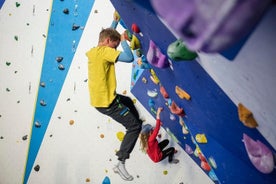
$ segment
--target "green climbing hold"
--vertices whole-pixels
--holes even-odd
[[[193,60],[198,56],[196,52],[193,52],[187,49],[187,48],[184,44],[182,40],[179,39],[169,45],[167,51],[168,56],[173,60],[175,61],[188,60]]]
[[[21,3],[17,2],[15,3],[16,7],[19,7],[21,5],[19,4]]]

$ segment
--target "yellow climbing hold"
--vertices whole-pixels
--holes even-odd
[[[127,94],[127,90],[125,90],[121,93],[125,95]]]
[[[134,35],[132,35],[132,38],[130,43],[130,47],[133,51],[134,50],[141,48],[141,45],[139,39]]]
[[[175,89],[176,94],[182,99],[190,100],[191,97],[190,96],[188,93],[178,86],[176,86]]]
[[[156,74],[153,69],[150,69],[151,76],[150,77],[152,81],[156,84],[160,84],[158,83],[160,82]]]
[[[167,169],[166,171],[165,169],[163,172],[164,175],[167,175],[168,173]]]
[[[119,131],[119,133],[118,131],[116,135],[118,140],[121,141],[124,139],[125,134],[123,132]]]
[[[121,17],[120,16],[118,12],[116,10],[113,14],[114,19],[118,21],[119,21]]]
[[[196,134],[196,141],[199,143],[207,143],[207,139],[205,135],[206,134]]]

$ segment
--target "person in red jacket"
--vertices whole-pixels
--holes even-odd
[[[146,153],[147,153],[151,160],[156,163],[161,161],[168,157],[169,164],[170,163],[178,163],[179,161],[178,159],[174,159],[175,149],[174,147],[170,147],[166,149],[165,148],[169,143],[169,139],[165,139],[160,142],[155,138],[159,135],[158,134],[162,123],[160,119],[160,114],[163,109],[164,108],[160,107],[157,109],[156,118],[156,125],[154,129],[150,124],[148,124],[144,125],[141,131],[139,136],[140,140],[141,150]]]

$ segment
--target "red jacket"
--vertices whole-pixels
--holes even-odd
[[[153,162],[157,162],[161,161],[163,155],[161,150],[160,149],[158,145],[158,142],[156,138],[158,134],[160,129],[161,123],[160,119],[156,119],[156,125],[152,133],[149,137],[148,142],[148,146],[147,153],[149,157],[150,157]]]

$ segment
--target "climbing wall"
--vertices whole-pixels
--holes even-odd
[[[249,135],[252,139],[261,141],[270,151],[270,166],[274,163],[273,158],[275,138],[272,134],[265,132],[266,139],[261,132],[257,128],[249,128],[243,124],[239,118],[238,111],[238,103],[247,102],[247,96],[237,98],[239,94],[231,100],[228,89],[220,87],[219,83],[223,83],[222,79],[217,82],[210,75],[216,67],[211,68],[206,67],[206,63],[215,59],[219,61],[218,57],[222,58],[220,62],[237,62],[241,59],[250,62],[247,57],[239,58],[239,54],[244,55],[242,51],[247,40],[254,30],[252,30],[241,40],[239,40],[229,49],[217,54],[199,53],[199,57],[193,60],[187,61],[175,61],[171,58],[166,64],[158,63],[154,61],[146,61],[152,64],[146,69],[138,66],[133,69],[132,77],[134,78],[132,92],[151,114],[155,116],[156,109],[160,106],[165,107],[165,114],[162,118],[164,127],[171,136],[190,156],[206,173],[214,182],[223,183],[272,183],[276,181],[276,174],[272,166],[272,171],[265,174],[256,169],[251,162],[246,151],[244,140],[245,135]],[[167,49],[169,45],[177,40],[176,36],[167,25],[162,22],[153,9],[149,1],[138,2],[134,1],[111,1],[121,16],[128,29],[138,38],[143,55],[148,58],[149,54],[160,58],[161,54],[167,55]],[[265,119],[259,118],[264,122],[275,114],[269,109],[265,110],[269,113]],[[263,100],[275,107],[275,101],[265,97]],[[271,83],[269,85],[272,91],[275,91],[274,80],[270,79]],[[273,57],[273,50],[267,49],[270,55],[269,60]],[[251,86],[245,93],[250,93],[255,88]],[[265,124],[264,126],[269,125],[267,128],[275,128],[274,124]],[[272,62],[268,62],[267,68],[275,66]],[[232,95],[234,89],[238,90],[237,87],[230,87]],[[150,41],[155,42],[155,49],[151,46]],[[133,25],[139,27],[139,31],[133,29]],[[272,24],[272,30],[275,30],[275,24]],[[252,94],[259,99],[259,94]],[[164,97],[164,89],[168,95]],[[261,105],[256,103],[252,107]],[[259,70],[255,68],[250,72]],[[161,58],[158,62],[164,62]],[[232,74],[237,73],[238,68]],[[262,94],[264,97],[268,94]],[[256,99],[250,99],[252,102]],[[136,62],[140,62],[138,58]],[[225,77],[222,73],[221,77]],[[247,77],[251,77],[250,73]],[[176,86],[179,87],[176,91]]]
[[[97,44],[98,34],[103,27],[109,27],[111,23],[114,9],[110,1],[100,0],[83,4],[83,2],[62,0],[54,1],[40,1],[36,0],[24,1],[11,0],[3,2],[0,12],[1,35],[0,62],[0,98],[2,102],[0,108],[0,183],[96,183],[108,182],[115,183],[127,183],[111,170],[117,162],[115,153],[119,146],[125,131],[124,127],[107,117],[99,113],[89,105],[89,98],[87,86],[87,59],[84,53]],[[175,154],[181,164],[172,165],[165,160],[157,164],[153,163],[139,148],[139,144],[135,147],[131,157],[127,162],[128,171],[133,175],[135,183],[203,183],[213,183],[184,151],[168,135],[165,130],[161,128],[160,139],[166,138],[171,139],[170,144],[179,151]],[[149,123],[155,123],[154,118],[130,92],[132,71],[136,64],[117,63],[118,92],[128,95],[135,101],[142,118]],[[125,29],[120,25],[117,30],[121,32]],[[137,73],[137,78],[141,73]]]

